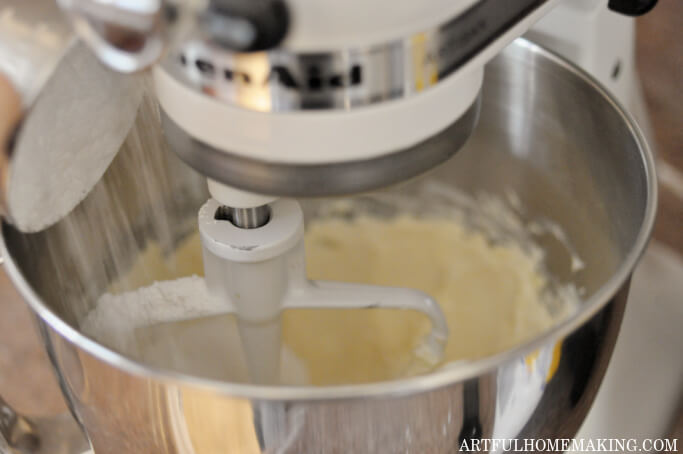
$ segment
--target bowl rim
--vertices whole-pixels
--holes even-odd
[[[481,359],[456,361],[451,367],[425,375],[386,381],[361,384],[322,386],[270,386],[233,383],[185,374],[147,365],[129,358],[96,342],[68,324],[43,303],[24,278],[8,253],[3,236],[0,231],[0,264],[4,256],[5,270],[19,292],[35,313],[58,334],[97,359],[128,374],[158,381],[168,385],[183,386],[215,392],[220,395],[268,401],[307,401],[391,397],[421,393],[457,383],[483,374],[516,358],[523,357],[536,350],[555,343],[577,329],[603,308],[628,280],[637,263],[647,247],[652,231],[656,214],[657,189],[654,159],[643,133],[633,118],[607,89],[593,77],[563,57],[523,38],[518,38],[511,45],[539,54],[582,79],[609,103],[630,131],[640,150],[647,190],[645,209],[640,229],[632,246],[610,278],[585,302],[577,313],[538,336],[511,349]]]

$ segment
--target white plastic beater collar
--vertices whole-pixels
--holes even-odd
[[[283,254],[297,244],[302,239],[304,231],[303,216],[301,208],[295,200],[282,199],[278,200],[269,205],[271,210],[271,220],[265,225],[255,229],[242,229],[225,220],[215,220],[215,214],[220,205],[218,201],[211,199],[199,210],[199,229],[203,245],[217,256],[229,261],[247,263],[264,261]]]

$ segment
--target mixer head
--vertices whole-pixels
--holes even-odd
[[[475,126],[484,65],[513,39],[523,33],[559,0],[425,0],[421,1],[245,0],[140,0],[136,1],[56,0],[71,20],[73,28],[100,60],[121,74],[152,67],[168,142],[183,160],[209,178],[211,193],[234,207],[259,206],[280,197],[331,196],[365,191],[409,179],[447,160],[462,146]],[[88,88],[108,101],[79,105],[78,113],[103,119],[102,111],[113,112],[113,119],[100,121],[109,131],[80,128],[94,137],[112,137],[105,146],[91,140],[75,141],[76,147],[31,147],[32,152],[18,152],[22,137],[83,137],[77,120],[72,128],[48,124],[37,134],[30,133],[31,115],[37,112],[35,96],[58,61],[72,41],[51,0],[14,4],[9,0],[0,0],[0,30],[11,38],[0,52],[9,53],[9,67],[0,68],[15,86],[8,92],[21,95],[18,117],[0,117],[3,140],[0,161],[0,214],[23,230],[40,230],[61,218],[85,196],[109,164],[131,123],[139,98],[129,86],[129,95],[113,94],[101,87],[124,89],[131,83],[118,77],[88,77]],[[610,0],[609,7],[627,14],[641,14],[657,1]],[[48,86],[75,102],[89,97]],[[21,47],[35,38],[46,56]],[[94,74],[102,69],[92,63],[76,72]],[[63,41],[42,42],[55,30]],[[38,194],[13,202],[10,194]],[[53,204],[53,194],[74,194]],[[52,162],[60,162],[67,171],[54,172]],[[14,64],[13,50],[24,59],[21,65]],[[32,163],[19,170],[19,158]],[[17,69],[28,76],[15,78]],[[33,159],[33,154],[55,159]]]
[[[137,9],[112,3],[94,8],[89,0],[60,0],[100,57],[118,70],[129,71],[149,65],[155,53],[161,56],[153,69],[157,93],[162,109],[162,119],[170,146],[185,161],[214,182],[251,193],[290,197],[332,196],[369,190],[409,179],[447,160],[464,144],[476,124],[484,64],[512,39],[523,33],[554,1],[512,0],[501,7],[500,2],[485,0],[373,1],[269,0],[143,1]],[[167,50],[162,56],[158,42],[165,41]]]

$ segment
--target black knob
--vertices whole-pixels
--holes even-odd
[[[261,51],[273,48],[279,45],[286,36],[290,22],[289,12],[284,0],[211,0],[208,8],[202,18],[202,27],[214,43],[231,50],[242,52]]]
[[[656,4],[658,0],[609,0],[608,6],[610,10],[631,16],[640,16],[650,11]]]

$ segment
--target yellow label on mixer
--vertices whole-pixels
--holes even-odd
[[[415,89],[419,92],[437,83],[439,78],[438,75],[438,69],[432,53],[425,33],[415,35],[412,39],[413,70],[415,82]]]

